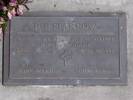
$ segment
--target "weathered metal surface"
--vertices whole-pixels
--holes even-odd
[[[4,42],[3,69],[3,84],[6,85],[126,85],[126,68],[127,67],[126,60],[127,60],[126,55],[126,20],[125,14],[121,13],[122,14],[95,14],[91,15],[83,14],[76,14],[71,16],[71,14],[61,14],[54,16],[49,15],[38,17],[40,16],[30,16],[16,17],[10,22],[8,30],[4,37]]]

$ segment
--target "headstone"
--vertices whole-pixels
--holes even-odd
[[[39,13],[26,14],[21,17],[15,17],[9,22],[8,29],[4,36],[3,63],[3,85],[126,85],[127,81],[126,75],[127,69],[126,38],[127,35],[126,30],[126,18],[124,13],[77,13],[75,12],[71,13],[65,12],[67,13],[44,13]]]

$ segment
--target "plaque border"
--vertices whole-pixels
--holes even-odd
[[[126,13],[123,12],[119,13],[95,13],[91,14],[85,13],[78,13],[73,12],[69,13],[64,12],[62,13],[56,13],[56,16],[66,17],[66,16],[71,17],[76,17],[76,16],[80,17],[80,15],[83,15],[83,17],[114,17],[112,16],[118,17],[118,21],[119,29],[118,28],[119,34],[119,42],[120,48],[119,46],[120,52],[120,63],[119,61],[120,67],[120,74],[119,78],[103,79],[99,78],[101,79],[11,79],[9,73],[10,75],[10,66],[9,68],[10,62],[10,56],[9,58],[10,52],[10,30],[11,20],[8,24],[7,30],[8,29],[5,33],[3,37],[3,49],[2,72],[2,84],[6,86],[12,86],[29,85],[70,85],[74,86],[81,85],[86,86],[91,85],[91,86],[95,85],[112,86],[120,85],[123,86],[127,85],[127,32],[126,17]],[[55,13],[46,13],[46,16],[45,15],[42,17],[50,16],[54,16]],[[32,17],[36,17],[40,15],[34,16],[34,15]],[[28,15],[29,14],[25,15],[27,17]],[[23,15],[22,17],[24,17]],[[32,16],[28,16],[30,17]]]

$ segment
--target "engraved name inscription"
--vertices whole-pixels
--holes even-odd
[[[92,23],[94,24],[86,23],[27,23],[29,24],[24,24],[23,27],[22,32],[32,32],[36,33],[49,32],[60,32],[64,33],[69,32],[92,32],[96,30],[96,24]]]

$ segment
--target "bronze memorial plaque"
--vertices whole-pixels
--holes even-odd
[[[47,13],[42,15],[38,14],[28,15],[29,14],[19,17],[15,17],[9,22],[8,29],[4,36],[3,55],[3,85],[126,85],[127,81],[127,56],[126,52],[127,48],[126,18],[125,13],[95,13],[91,14],[83,13],[76,13],[59,13],[53,14]]]

